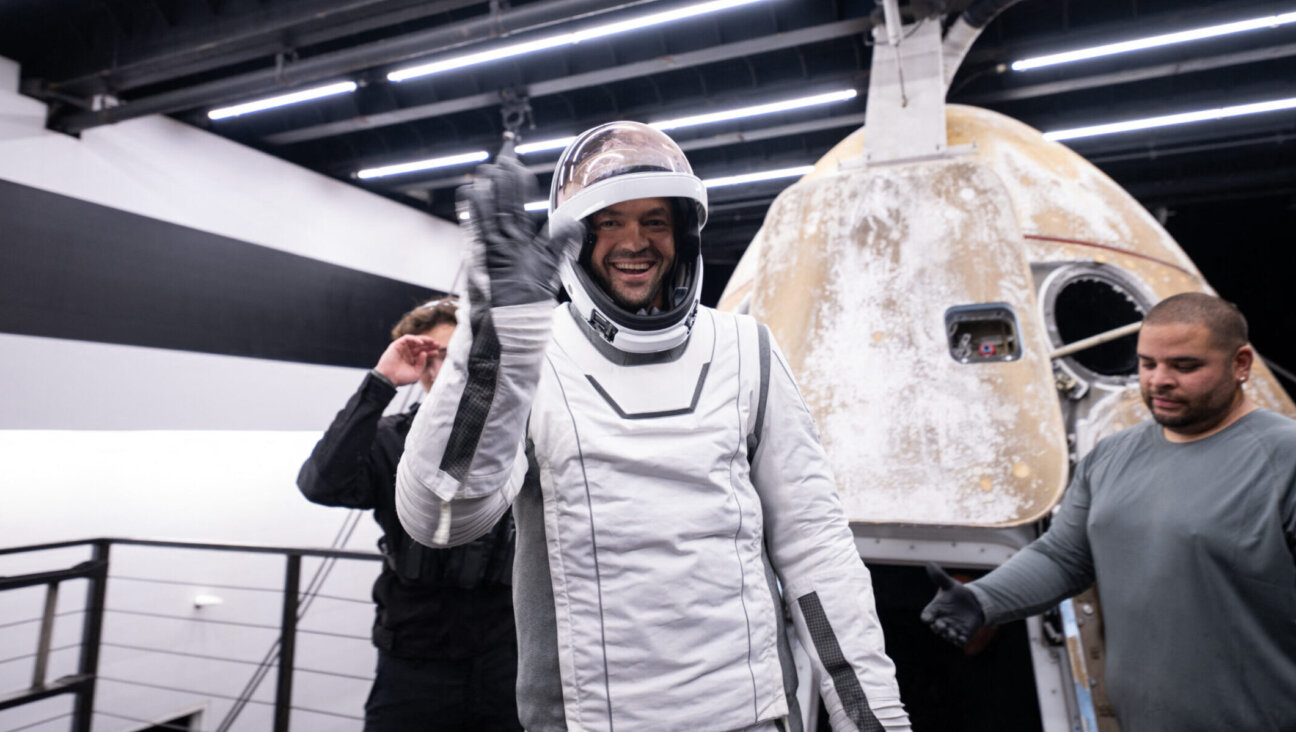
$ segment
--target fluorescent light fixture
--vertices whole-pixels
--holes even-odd
[[[745,118],[799,109],[853,99],[859,95],[856,89],[846,89],[837,91],[770,103],[649,123],[650,126],[663,131],[693,127],[718,122]],[[574,136],[556,138],[516,146],[515,152],[520,155],[564,148],[574,140]]]
[[[664,131],[689,127],[786,111],[853,99],[859,94],[854,88],[839,91],[765,104],[718,112],[697,115],[649,123],[652,127]]]
[[[801,177],[813,170],[813,165],[800,166],[752,173],[708,179],[703,181],[704,185],[709,188],[737,185],[793,177]]]
[[[357,88],[357,83],[350,81],[332,84],[231,106],[215,109],[208,112],[208,117],[212,120],[217,120],[289,105],[305,101],[352,92]]]
[[[1296,11],[1229,23],[1087,48],[1015,61],[1010,66],[1015,71],[1021,71],[1175,44],[1268,28],[1296,22]]]
[[[569,144],[576,139],[574,135],[562,138],[557,138],[531,143],[524,144],[516,146],[515,152],[520,155],[524,155],[532,153],[565,148]]]
[[[490,155],[485,151],[476,151],[476,152],[430,159],[361,170],[356,173],[356,177],[360,179],[368,179],[401,174],[457,165],[485,161]]]
[[[517,56],[565,45],[570,45],[623,32],[642,29],[759,2],[764,0],[712,0],[710,1],[627,20],[604,24],[586,29],[508,45],[493,49],[418,65],[394,71],[387,75],[388,81],[397,82]]]
[[[744,184],[793,177],[802,177],[813,170],[813,165],[800,166],[724,177],[702,180],[705,187],[710,188]],[[524,207],[526,211],[537,211],[548,210],[548,200],[541,200],[526,203]]]
[[[1044,133],[1045,138],[1051,140],[1065,140],[1148,129],[1188,123],[1223,119],[1253,114],[1291,109],[1296,109],[1296,97],[1283,99],[1140,119],[1054,131]]]

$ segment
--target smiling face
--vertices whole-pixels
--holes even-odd
[[[1253,353],[1248,345],[1230,351],[1216,342],[1206,324],[1169,322],[1144,325],[1139,334],[1138,349],[1140,389],[1145,403],[1151,411],[1153,418],[1169,432],[1181,438],[1198,439],[1221,429],[1240,416],[1245,400],[1241,385],[1249,373]]]
[[[590,217],[595,237],[589,260],[589,270],[603,290],[621,306],[632,313],[651,306],[666,309],[663,280],[671,270],[675,257],[673,212],[667,198],[646,198],[632,200],[607,207]]]

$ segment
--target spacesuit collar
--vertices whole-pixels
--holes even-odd
[[[679,359],[687,349],[691,339],[685,339],[682,343],[663,351],[647,353],[635,353],[623,351],[615,347],[582,321],[580,314],[568,301],[563,307],[577,325],[576,329],[605,358],[618,365],[630,366],[673,362]],[[657,311],[655,307],[650,311]]]

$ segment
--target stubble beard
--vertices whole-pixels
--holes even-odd
[[[1184,434],[1192,434],[1205,431],[1217,424],[1227,415],[1238,399],[1239,387],[1227,391],[1221,390],[1211,391],[1202,401],[1179,401],[1185,406],[1182,412],[1172,415],[1159,414],[1153,407],[1153,392],[1142,391],[1142,398],[1152,417],[1159,425]]]

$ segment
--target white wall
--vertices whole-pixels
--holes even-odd
[[[0,57],[0,178],[21,184],[193,228],[444,291],[452,289],[459,259],[463,243],[458,226],[159,115],[86,130],[79,139],[43,128],[47,109],[42,103],[17,94],[17,65]]]
[[[364,375],[361,370],[0,333],[0,547],[78,538],[117,536],[316,547],[331,545],[349,512],[311,505],[293,484],[300,463]],[[458,229],[451,224],[169,119],[153,116],[87,131],[79,139],[44,129],[45,106],[17,94],[18,67],[0,58],[0,179],[435,289],[452,290],[463,246]],[[275,635],[271,631],[132,614],[128,612],[278,625],[278,595],[217,585],[278,587],[284,562],[276,557],[237,558],[190,551],[120,548],[112,556],[113,575],[169,579],[179,585],[116,579],[110,583],[105,641],[226,657],[261,658]],[[230,702],[219,698],[126,685],[109,678],[145,679],[163,685],[234,695],[249,677],[252,667],[105,646],[96,708],[150,721],[203,704],[210,710],[203,728],[213,728]],[[361,676],[372,675],[374,653],[366,640],[373,615],[367,592],[378,565],[367,562],[339,562],[322,591],[343,599],[317,599],[302,626],[350,637],[303,634],[298,666]],[[33,589],[0,595],[0,695],[31,683],[32,660],[2,661],[34,652],[36,624],[7,625],[39,616],[44,590]],[[365,681],[305,672],[297,674],[296,704],[359,715],[368,686]],[[54,647],[77,643],[85,585],[75,581],[61,588],[57,626]],[[0,575],[68,567],[89,554],[68,550],[34,557],[0,557]],[[0,713],[0,730],[23,726],[69,710],[68,699]],[[359,730],[358,721],[298,712],[295,729]],[[379,531],[366,515],[345,548],[372,550]],[[268,706],[251,705],[235,729],[267,729]],[[48,678],[74,670],[76,650],[55,652]],[[140,721],[96,715],[95,730],[136,730]],[[224,602],[197,610],[191,599],[198,593],[218,594]],[[67,718],[29,728],[65,731]],[[256,697],[272,698],[273,674]]]

